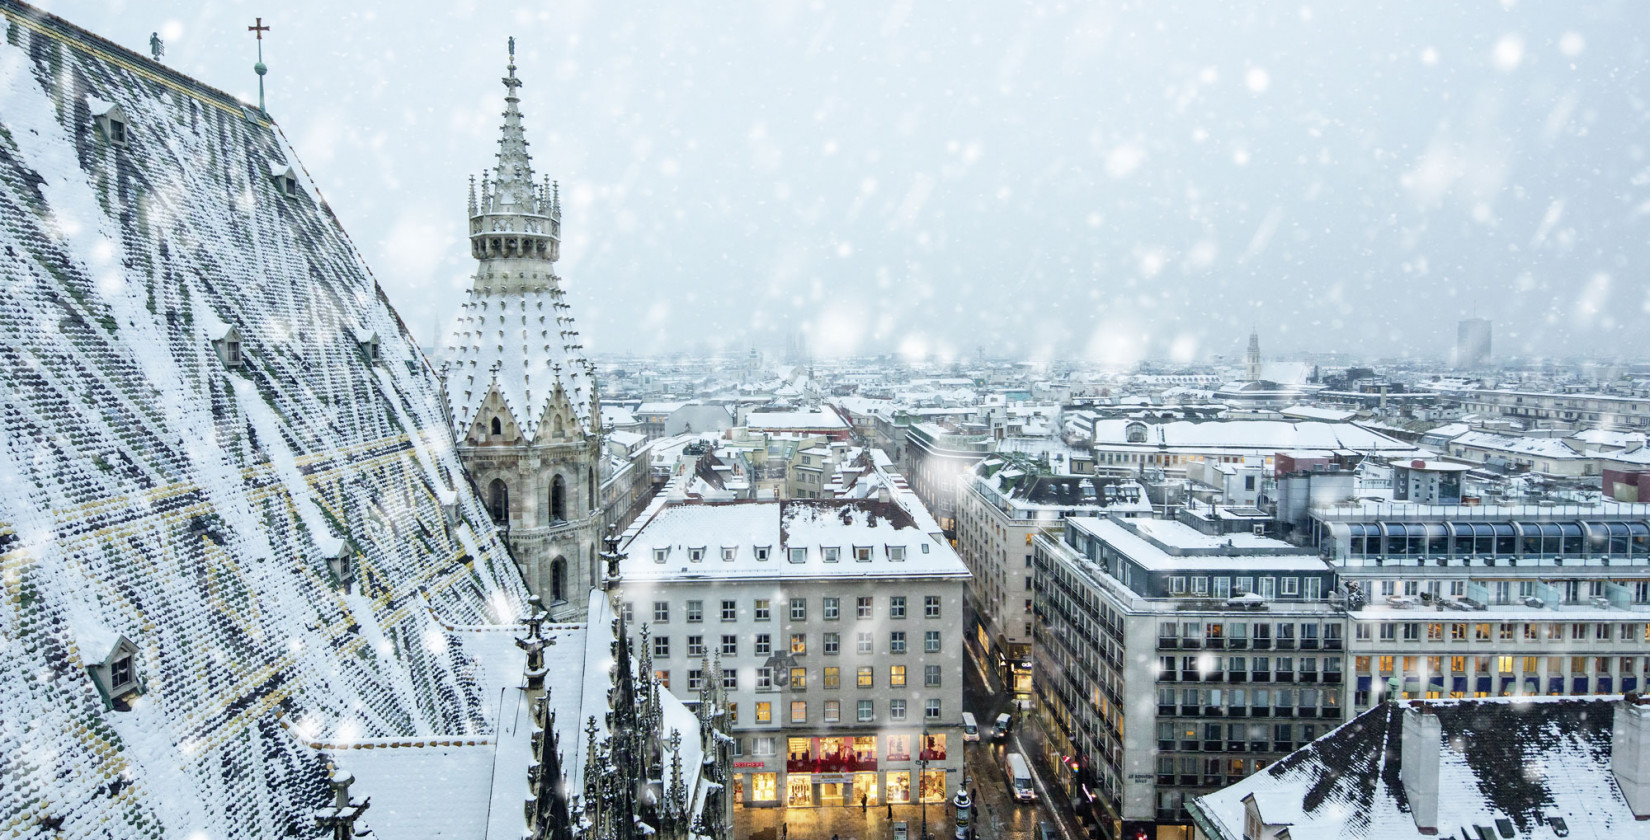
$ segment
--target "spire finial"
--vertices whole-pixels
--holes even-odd
[[[260,100],[259,107],[261,111],[267,111],[265,106],[264,85],[263,79],[267,72],[267,68],[263,61],[261,53],[261,42],[263,32],[270,31],[271,28],[261,23],[261,17],[257,17],[254,25],[248,27],[248,31],[254,31],[258,42],[258,60],[254,67],[254,71],[259,77],[259,86]]]

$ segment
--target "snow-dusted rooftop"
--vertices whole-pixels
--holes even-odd
[[[1199,422],[1185,421],[1145,424],[1146,440],[1130,444],[1127,435],[1128,427],[1133,421],[1124,418],[1098,419],[1094,425],[1095,446],[1101,448],[1158,448],[1190,450],[1230,449],[1284,451],[1346,451],[1363,453],[1414,450],[1411,445],[1355,424],[1302,421],[1238,420]]]

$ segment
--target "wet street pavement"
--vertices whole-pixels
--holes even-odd
[[[1031,734],[1023,731],[1023,718],[1016,724],[1007,747],[993,738],[993,722],[998,714],[1011,709],[1010,697],[987,686],[972,661],[965,665],[964,706],[979,721],[981,741],[966,744],[967,783],[976,799],[973,812],[974,840],[1035,840],[1035,825],[1042,820],[1064,825],[1054,831],[1057,840],[1085,840],[1069,813],[1057,819],[1048,806],[1047,793],[1058,793],[1047,787],[1049,772],[1039,765]],[[798,808],[735,808],[735,838],[745,840],[894,840],[894,823],[906,822],[909,840],[921,840],[923,808],[916,804],[861,808],[857,805]],[[1040,798],[1034,803],[1018,803],[1011,798],[1004,766],[1004,752],[1010,748],[1020,752],[1030,761]],[[937,840],[954,840],[955,828],[950,802],[928,804],[926,811],[929,834]]]

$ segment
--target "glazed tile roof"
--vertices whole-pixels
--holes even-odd
[[[0,0],[0,338],[0,827],[0,837],[36,835],[49,824],[71,837],[310,836],[310,812],[326,794],[321,755],[294,735],[385,739],[489,732],[484,675],[434,618],[471,625],[511,620],[525,591],[452,453],[438,382],[278,128],[259,110],[12,0]],[[114,711],[84,669],[116,635],[132,640],[143,691],[129,712]],[[92,115],[107,102],[125,115],[127,142],[117,146]],[[356,594],[344,595],[326,561],[343,550],[350,555]],[[244,364],[226,365],[213,341],[237,333]],[[269,174],[276,163],[299,176],[294,196]],[[358,330],[380,339],[376,364],[357,342]],[[455,500],[460,522],[448,525],[441,500]]]

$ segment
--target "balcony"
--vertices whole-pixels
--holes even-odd
[[[1252,672],[1249,679],[1253,682],[1271,682],[1271,672]]]
[[[1165,682],[1174,682],[1178,680],[1178,672],[1171,670],[1164,670],[1158,674],[1158,681]]]
[[[1240,671],[1226,672],[1226,682],[1242,682],[1246,677],[1246,672]]]
[[[1315,707],[1296,707],[1296,713],[1297,717],[1306,718],[1316,718],[1318,715],[1318,709]]]
[[[1245,752],[1245,746],[1244,742],[1238,741],[1228,741],[1226,745],[1226,752]]]
[[[1281,651],[1286,650],[1295,650],[1295,640],[1291,639],[1278,639],[1276,642],[1276,649]]]
[[[1326,639],[1324,642],[1324,650],[1338,651],[1343,649],[1343,640],[1337,638],[1335,639]]]
[[[1295,680],[1295,674],[1291,671],[1280,671],[1275,674],[1274,681],[1280,683],[1293,683]]]
[[[1323,675],[1323,683],[1328,684],[1340,684],[1342,681],[1342,672],[1325,672]]]
[[[1202,706],[1193,704],[1182,704],[1180,707],[1180,716],[1196,717],[1201,713]]]
[[[1180,673],[1180,680],[1186,682],[1197,682],[1199,679],[1199,673],[1195,670],[1182,670]]]
[[[1284,706],[1275,706],[1273,709],[1273,717],[1289,718],[1294,716],[1294,707]]]
[[[1247,708],[1243,707],[1233,707],[1228,710],[1228,715],[1232,717],[1243,717],[1247,716],[1248,712]]]
[[[1215,740],[1217,741],[1206,741],[1202,742],[1202,752],[1217,752],[1221,751],[1223,745],[1221,741]]]
[[[1319,642],[1315,639],[1301,639],[1299,646],[1299,650],[1315,650],[1319,649]]]
[[[1202,639],[1195,639],[1185,638],[1180,640],[1180,647],[1184,650],[1198,650],[1202,648]]]
[[[1220,706],[1206,705],[1203,710],[1203,715],[1206,716],[1215,717],[1224,716],[1224,708]]]
[[[1159,704],[1157,707],[1157,715],[1160,717],[1167,717],[1175,715],[1177,707],[1172,704]]]
[[[1202,678],[1204,682],[1220,682],[1224,680],[1224,676],[1222,672],[1215,670],[1204,674]]]
[[[1230,650],[1246,650],[1248,647],[1248,639],[1242,639],[1228,638],[1226,641],[1225,647]]]
[[[1257,639],[1252,640],[1253,649],[1258,650],[1269,650],[1271,647],[1271,639]]]
[[[1315,672],[1303,672],[1297,676],[1297,682],[1306,683],[1314,683],[1318,682],[1318,674]]]
[[[1174,650],[1178,649],[1178,644],[1179,640],[1176,638],[1166,638],[1160,637],[1157,644],[1159,649],[1168,650]]]

